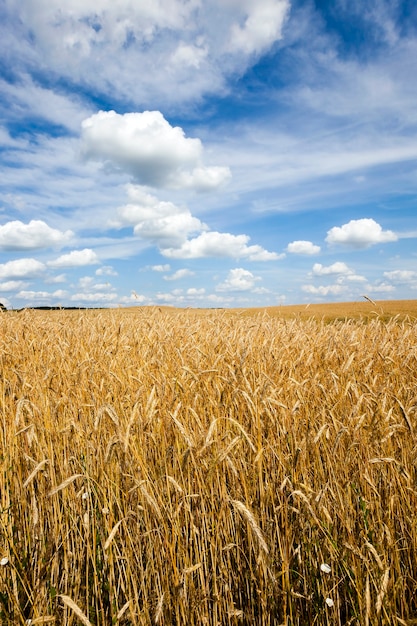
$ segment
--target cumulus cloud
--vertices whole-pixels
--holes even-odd
[[[314,264],[312,271],[313,276],[335,275],[333,274],[340,275],[350,275],[354,272],[343,262],[336,262],[331,265],[327,266],[323,266],[322,264],[318,263]]]
[[[27,224],[16,220],[8,222],[0,227],[0,249],[7,250],[22,250],[37,249],[61,246],[67,243],[73,237],[73,233],[69,230],[62,232],[47,225],[44,221],[38,220],[32,220]]]
[[[381,283],[367,286],[368,291],[374,293],[391,293],[395,291],[395,286],[382,282]]]
[[[23,299],[27,301],[38,302],[48,302],[51,298],[55,299],[65,297],[67,294],[67,292],[60,290],[53,292],[40,291],[28,290],[22,290],[16,294],[16,298]]]
[[[258,245],[248,245],[250,237],[246,235],[235,235],[228,233],[221,233],[216,231],[202,232],[198,237],[188,240],[179,247],[162,249],[161,253],[170,258],[179,258],[184,259],[213,257],[222,258],[245,258],[251,261],[269,261],[276,260],[281,257],[277,254],[266,250]]]
[[[16,291],[20,289],[22,289],[25,284],[23,281],[11,280],[10,281],[0,282],[0,292],[11,292]]]
[[[157,272],[165,272],[170,271],[170,265],[168,264],[159,264],[150,267],[151,270]]]
[[[287,252],[294,254],[313,255],[318,254],[321,250],[320,246],[316,245],[309,241],[302,240],[298,240],[292,242],[288,244],[287,249],[286,247]]]
[[[185,269],[180,269],[175,272],[170,276],[164,276],[164,280],[169,281],[173,281],[181,279],[188,276],[193,276],[194,272],[190,270],[183,268]]]
[[[119,226],[133,225],[135,234],[154,243],[160,247],[177,247],[182,245],[190,235],[209,228],[197,218],[192,216],[187,207],[180,207],[171,202],[163,201],[148,193],[140,186],[129,185],[127,189],[130,203],[119,208],[117,213],[118,219],[112,224]]]
[[[45,265],[41,262],[32,258],[24,258],[7,262],[4,264],[0,264],[0,279],[31,278],[38,277],[43,274],[46,269]]]
[[[213,257],[244,258],[253,261],[270,261],[279,259],[283,256],[268,251],[259,245],[248,245],[250,238],[246,234],[236,235],[214,231],[210,231],[208,226],[197,218],[193,216],[186,206],[178,206],[168,201],[162,201],[146,191],[143,187],[135,185],[127,185],[129,203],[119,208],[116,220],[111,221],[113,226],[118,227],[133,225],[134,234],[155,244],[163,255],[169,258],[183,259]]]
[[[103,266],[99,268],[98,268],[95,273],[98,276],[118,276],[118,272],[114,270],[115,269],[111,266]]]
[[[206,292],[205,288],[189,288],[186,292],[187,295],[190,296],[194,297],[203,296],[205,293]]]
[[[396,270],[392,271],[387,271],[383,273],[384,277],[393,282],[402,283],[415,283],[417,280],[417,271],[407,270]]]
[[[341,280],[341,278],[345,279],[350,282],[366,282],[367,279],[364,276],[352,273],[342,277],[340,277]]]
[[[306,293],[314,295],[325,296],[330,295],[328,294],[334,295],[338,295],[344,293],[347,289],[345,287],[339,284],[334,285],[321,285],[323,286],[303,285],[302,290]]]
[[[74,267],[80,267],[88,265],[100,264],[97,254],[92,250],[87,248],[82,250],[75,250],[61,256],[55,260],[48,262],[48,266],[53,268]]]
[[[180,127],[172,127],[159,111],[147,111],[140,113],[128,113],[120,115],[113,111],[101,111],[82,122],[82,136],[83,154],[87,158],[111,164],[131,175],[142,185],[160,188],[180,189],[188,188],[200,191],[215,189],[228,181],[231,175],[228,167],[207,167],[202,164],[203,148],[201,141],[197,138],[188,138]]]
[[[377,244],[398,241],[398,236],[392,231],[388,230],[384,231],[379,223],[372,219],[368,218],[353,220],[339,227],[334,227],[329,230],[327,234],[326,241],[330,244],[342,244],[357,249],[363,249]]]
[[[114,302],[117,298],[117,294],[113,293],[76,293],[71,296],[71,301],[76,302],[85,302],[90,304],[93,303],[109,303]]]
[[[255,287],[256,283],[262,279],[255,276],[249,271],[242,268],[235,268],[230,271],[227,278],[224,282],[217,285],[216,290],[221,292],[224,291],[228,292],[243,291],[252,291]]]

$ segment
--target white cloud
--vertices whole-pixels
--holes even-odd
[[[118,227],[126,225],[134,225],[134,234],[155,244],[163,255],[169,258],[185,259],[190,258],[217,257],[244,258],[253,261],[269,261],[279,259],[283,256],[270,252],[258,245],[247,245],[250,239],[247,235],[235,235],[210,231],[207,225],[192,215],[187,207],[175,205],[171,202],[163,201],[148,193],[143,187],[135,185],[128,185],[127,190],[130,203],[119,208],[117,214],[117,220],[112,220],[112,225]]]
[[[171,62],[174,67],[189,67],[197,69],[201,67],[204,60],[207,59],[208,53],[208,48],[204,46],[204,40],[200,40],[196,45],[189,45],[181,41],[171,57]]]
[[[71,296],[71,302],[85,302],[90,304],[93,303],[109,303],[114,302],[117,298],[117,294],[113,293],[76,293]]]
[[[28,290],[22,290],[16,294],[15,298],[23,299],[27,301],[31,301],[37,303],[49,303],[51,299],[59,299],[63,297],[67,296],[67,292],[60,290],[53,292],[40,291]]]
[[[229,46],[232,51],[248,54],[259,53],[267,49],[276,41],[282,38],[282,28],[290,8],[290,4],[289,0],[253,0],[242,4],[247,7],[247,16],[243,26],[235,24],[232,26]]]
[[[38,249],[65,245],[73,236],[72,231],[61,232],[48,226],[44,221],[38,220],[31,220],[27,225],[18,220],[8,222],[0,227],[0,248],[6,250],[21,250]]]
[[[115,287],[110,284],[112,283],[107,282],[105,283],[97,283],[92,285],[90,288],[96,292],[110,292],[115,291]]]
[[[46,283],[54,284],[61,283],[65,283],[67,279],[66,275],[64,274],[59,274],[61,275],[51,276],[47,277],[45,280]]]
[[[383,243],[397,241],[398,237],[394,232],[389,230],[383,231],[381,226],[375,220],[367,218],[352,220],[340,227],[334,227],[329,230],[327,234],[326,241],[330,244],[340,244],[359,249],[367,248],[373,245]]]
[[[173,281],[181,279],[188,276],[193,276],[194,272],[190,270],[183,268],[185,269],[180,269],[175,272],[170,276],[164,276],[164,280],[169,281]]]
[[[81,277],[78,282],[79,287],[85,290],[86,289],[90,288],[94,281],[94,278],[90,276],[83,276],[85,277]]]
[[[407,270],[396,270],[392,271],[387,271],[383,273],[384,277],[393,282],[402,283],[415,283],[417,280],[417,271]]]
[[[55,260],[48,262],[48,266],[53,268],[74,267],[82,267],[82,266],[98,264],[100,262],[96,253],[92,250],[87,248],[82,250],[75,250],[61,256]]]
[[[336,262],[329,266],[324,266],[319,263],[314,264],[312,271],[313,276],[335,275],[333,274],[346,275],[350,275],[354,272],[343,262]]]
[[[185,259],[215,257],[220,258],[245,258],[251,261],[265,261],[276,260],[281,257],[274,252],[269,252],[258,245],[247,245],[250,239],[248,235],[233,235],[229,233],[221,233],[214,231],[202,232],[198,237],[188,240],[179,247],[162,249],[161,253],[170,258],[174,258]]]
[[[379,292],[384,293],[390,293],[395,291],[395,286],[385,283],[379,283],[379,284],[367,286],[367,290],[370,292],[377,293]]]
[[[249,271],[242,268],[235,268],[230,271],[227,278],[224,282],[217,285],[216,290],[221,292],[224,291],[228,292],[243,291],[252,291],[254,288],[256,283],[262,279],[255,276]]]
[[[203,147],[199,138],[187,138],[181,128],[171,126],[159,111],[145,111],[141,113],[128,113],[120,115],[113,111],[101,111],[82,122],[82,132],[83,152],[86,158],[110,163],[134,177],[140,184],[153,187],[176,189],[188,188],[203,191],[217,188],[230,179],[230,170],[226,167],[206,167],[202,165]]]
[[[134,225],[134,234],[151,241],[160,247],[177,247],[186,241],[187,236],[204,230],[208,227],[197,218],[192,216],[187,207],[179,207],[171,202],[160,201],[154,196],[148,193],[141,186],[128,185],[127,189],[130,203],[119,208],[117,213],[119,221],[113,222],[115,226]]]
[[[194,297],[197,296],[203,296],[206,292],[205,288],[189,288],[186,292],[187,295],[190,296]]]
[[[148,297],[141,294],[137,294],[133,289],[130,296],[126,297],[122,297],[119,302],[126,303],[133,303],[131,302],[140,303],[144,303],[148,301]]]
[[[156,294],[156,300],[160,302],[165,302],[171,304],[177,300],[182,298],[177,297],[179,296],[178,295],[170,293],[162,293],[160,292]]]
[[[17,289],[22,289],[25,285],[26,284],[22,281],[21,281],[12,280],[4,282],[0,282],[0,292],[11,292],[19,290]]]
[[[32,118],[46,120],[55,125],[59,125],[69,129],[69,130],[78,132],[82,121],[91,112],[80,102],[80,98],[74,95],[70,97],[53,90],[37,85],[30,76],[24,74],[21,81],[10,83],[0,79],[0,84],[3,100],[9,104],[12,114],[25,116],[25,118]]]
[[[292,242],[288,244],[287,249],[286,247],[287,252],[295,254],[312,255],[318,254],[321,250],[320,246],[316,245],[309,241],[302,240],[298,240]]]
[[[344,286],[337,284],[336,285],[318,286],[318,287],[311,285],[302,285],[302,291],[313,295],[326,296],[330,294],[333,295],[338,295],[343,293],[347,290]]]
[[[55,75],[82,85],[88,84],[100,93],[117,94],[137,103],[161,100],[169,104],[199,99],[204,94],[223,89],[228,76],[243,72],[256,55],[263,53],[282,37],[282,29],[290,4],[290,0],[212,0],[208,3],[197,0],[155,0],[151,2],[124,0],[68,0],[64,3],[54,0],[6,0],[8,11],[0,34],[9,55],[38,68],[48,66]]]
[[[42,262],[32,258],[23,258],[16,260],[7,262],[4,264],[0,264],[0,279],[19,278],[33,278],[42,275],[46,268]]]
[[[43,301],[48,300],[51,296],[50,292],[40,291],[27,290],[23,290],[14,295],[16,298],[26,300],[39,301]]]
[[[350,282],[366,282],[367,279],[364,276],[355,274],[348,274],[348,275],[341,277],[341,278],[345,279]]]
[[[158,264],[160,265],[155,265],[150,267],[151,270],[157,272],[165,272],[170,271],[170,265],[168,264],[162,264],[164,265]]]
[[[118,272],[114,270],[115,269],[111,266],[103,266],[99,268],[98,268],[95,273],[98,276],[118,276]]]
[[[60,289],[53,292],[52,296],[57,299],[61,299],[60,300],[67,298],[69,294],[67,294],[69,293],[65,290]]]

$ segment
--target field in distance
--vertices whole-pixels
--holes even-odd
[[[326,321],[350,319],[362,319],[366,320],[378,318],[387,320],[397,316],[400,321],[407,317],[417,320],[417,300],[391,300],[377,301],[365,299],[360,301],[329,303],[288,305],[261,307],[221,309],[185,309],[204,314],[220,310],[230,314],[236,314],[244,316],[258,315],[263,313],[269,316],[290,319],[296,317],[303,319],[313,318]],[[156,306],[161,311],[177,313],[185,310],[167,306],[163,307]],[[155,307],[132,307],[124,310],[132,312],[140,308],[146,309]]]
[[[407,316],[417,320],[417,300],[392,300],[377,301],[365,299],[361,301],[334,303],[297,305],[271,307],[264,309],[253,309],[252,312],[265,310],[271,315],[275,315],[285,317],[290,317],[299,316],[304,319],[313,317],[330,321],[335,319],[342,320],[346,318],[353,319],[371,319],[377,317],[388,319],[397,316],[402,320]]]

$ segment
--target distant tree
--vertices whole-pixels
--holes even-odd
[[[7,310],[6,306],[1,303],[0,304],[0,311],[7,311]]]

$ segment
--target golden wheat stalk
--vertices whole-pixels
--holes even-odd
[[[59,596],[62,601],[67,607],[71,609],[81,622],[86,626],[94,626],[87,617],[74,601],[70,597],[66,595],[60,594]]]
[[[238,500],[231,500],[231,504],[242,514],[244,518],[248,521],[251,528],[258,540],[259,546],[264,553],[268,555],[269,551],[267,544],[260,528],[255,519],[253,514],[246,505],[242,502]]]

